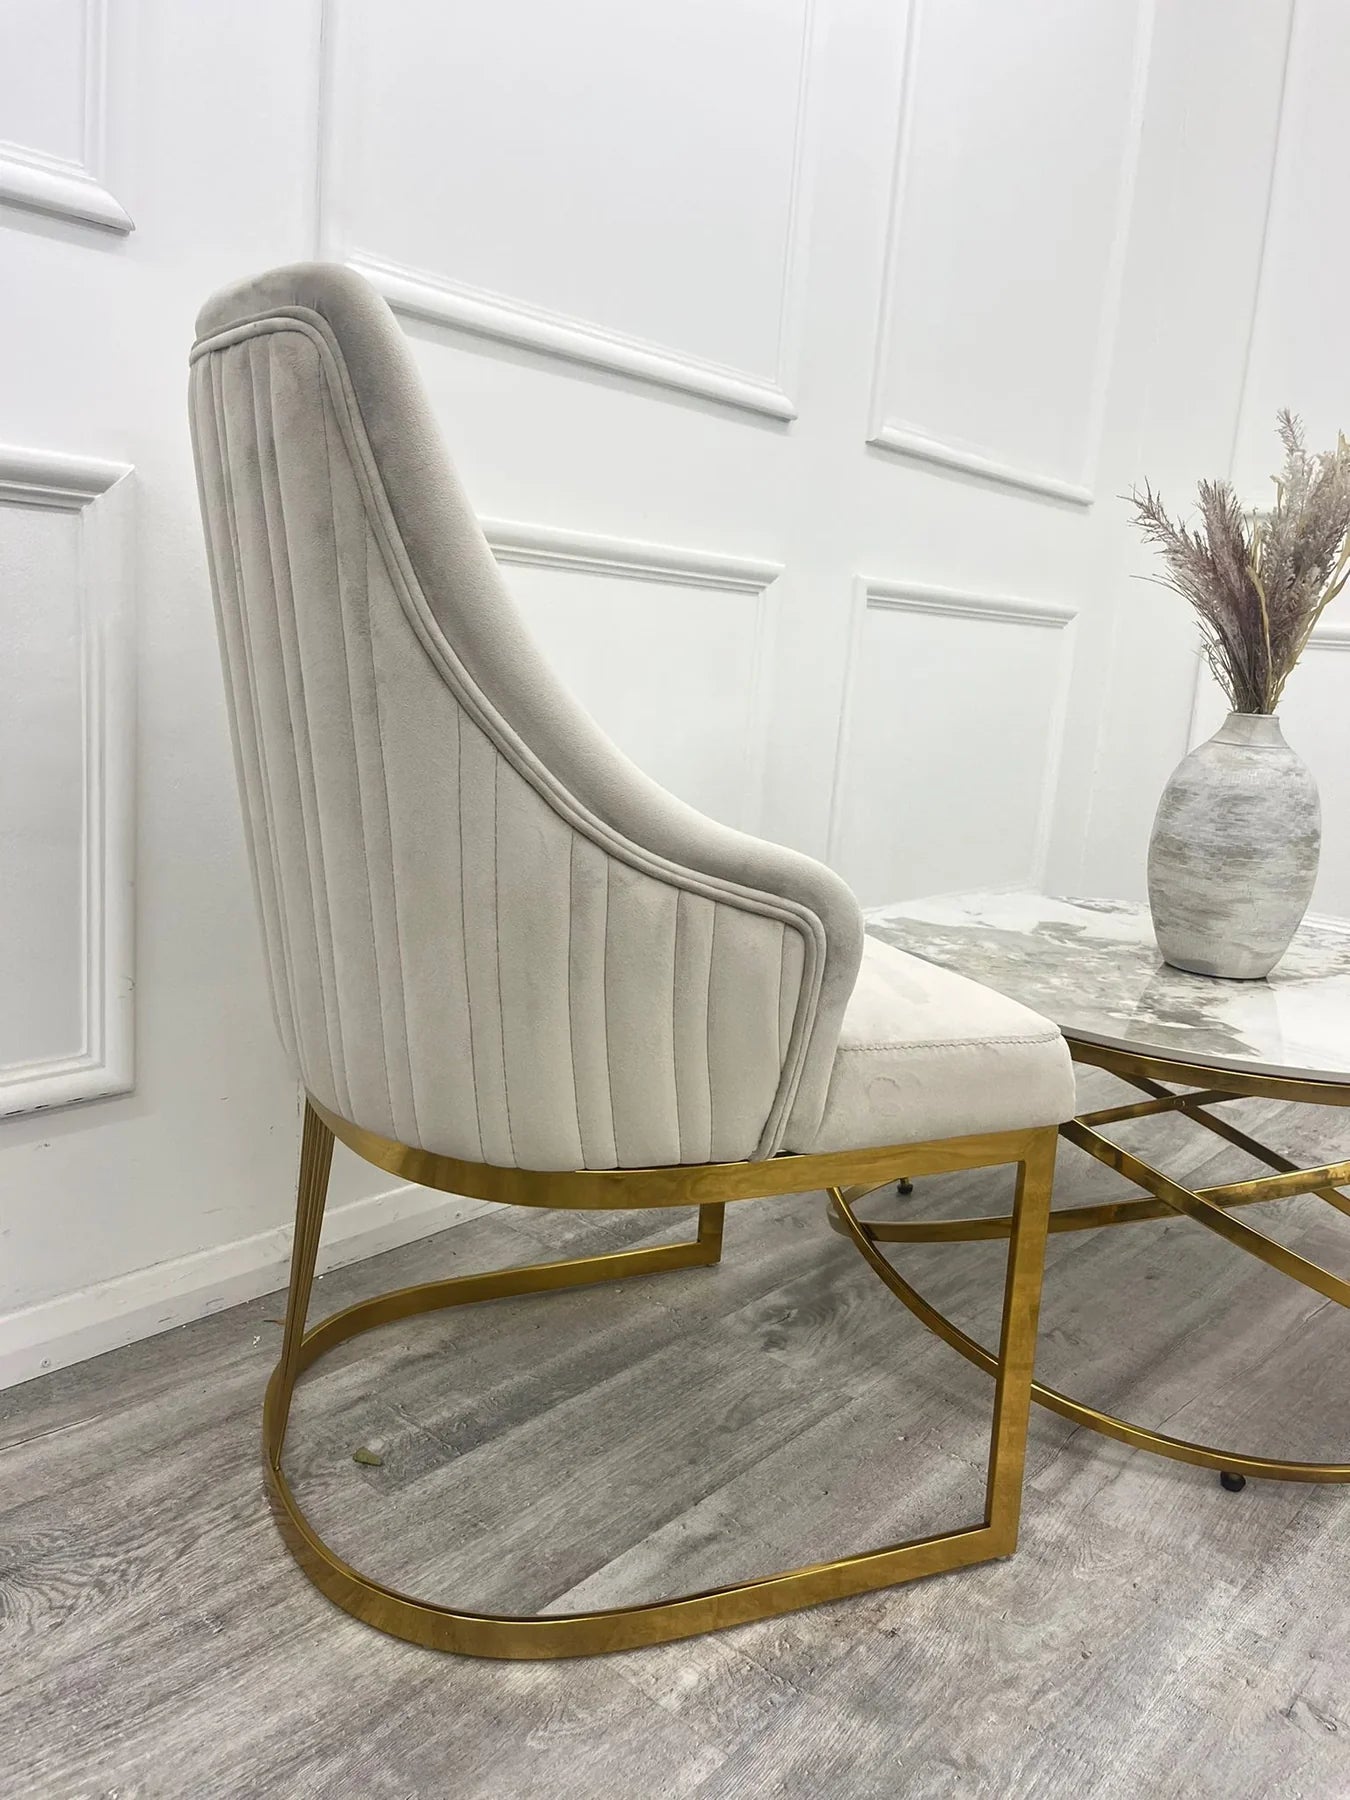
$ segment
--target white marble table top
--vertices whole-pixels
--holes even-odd
[[[1070,1039],[1247,1072],[1350,1083],[1350,924],[1304,924],[1285,958],[1264,981],[1231,981],[1185,973],[1164,965],[1155,944],[1147,905],[1125,901],[1057,898],[1030,892],[975,892],[873,908],[866,915],[869,934],[992,987],[1053,1019]]]

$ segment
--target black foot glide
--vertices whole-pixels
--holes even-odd
[[[896,1185],[897,1194],[903,1197],[907,1197],[913,1194],[913,1183],[907,1178],[903,1178]]]
[[[1220,1472],[1219,1478],[1221,1486],[1227,1491],[1234,1493],[1240,1492],[1246,1487],[1246,1476],[1231,1471],[1225,1470]]]

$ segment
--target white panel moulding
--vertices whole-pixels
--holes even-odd
[[[345,255],[346,265],[370,281],[397,312],[527,348],[568,361],[595,367],[789,422],[797,416],[795,404],[778,384],[621,335],[590,323],[564,318],[515,300],[452,284],[447,279],[385,262],[361,251]]]
[[[792,162],[788,228],[777,329],[778,367],[771,379],[696,357],[669,346],[646,342],[585,320],[559,315],[521,299],[458,283],[441,273],[410,267],[347,243],[333,204],[331,173],[339,70],[334,0],[322,4],[318,226],[320,255],[344,263],[372,283],[396,312],[681,392],[786,422],[797,418],[797,407],[785,388],[785,365],[795,359],[804,268],[806,136],[811,63],[815,38],[814,0],[805,6]]]
[[[843,797],[851,746],[853,703],[862,633],[867,612],[881,610],[1005,623],[1064,632],[1078,616],[1075,608],[1059,602],[1000,595],[920,583],[862,577],[857,579],[841,703],[827,832],[827,860],[837,864],[842,849]],[[1061,752],[1069,681],[1069,657],[1061,658],[1054,709],[1048,721],[1046,756],[1033,862],[1038,876],[1043,872]]]
[[[883,267],[883,283],[874,348],[868,444],[923,462],[967,473],[1004,486],[1080,506],[1090,506],[1121,297],[1146,94],[1155,0],[1140,0],[1131,82],[1126,148],[1116,194],[1114,229],[1099,326],[1092,382],[1087,400],[1081,473],[1071,477],[1014,464],[978,445],[947,440],[908,420],[889,418],[884,394],[895,295],[897,291],[906,186],[911,155],[917,81],[919,22],[925,0],[911,0],[905,50],[905,67]]]
[[[867,581],[863,584],[866,609],[903,611],[991,620],[1003,620],[1019,624],[1061,628],[1076,618],[1076,609],[1061,603],[1000,596],[930,585]]]
[[[54,156],[33,147],[0,140],[0,200],[34,211],[100,226],[120,234],[130,233],[135,226],[128,212],[102,182],[106,85],[106,0],[86,0],[81,84],[83,153],[80,161]]]
[[[0,505],[62,510],[77,515],[83,774],[83,924],[80,971],[84,1042],[68,1055],[0,1067],[0,1114],[14,1114],[129,1091],[134,1078],[134,770],[135,724],[128,510],[131,469],[127,465],[20,447],[0,446]]]
[[[480,524],[499,564],[543,568],[748,596],[755,601],[753,662],[748,680],[748,755],[738,828],[753,832],[757,829],[762,806],[771,723],[769,686],[776,618],[766,592],[784,571],[780,562],[588,533],[541,524],[486,518]]]
[[[584,571],[676,585],[713,588],[731,592],[753,594],[763,592],[783,571],[782,563],[726,555],[715,552],[584,533],[551,526],[485,518],[481,525],[498,562]]]

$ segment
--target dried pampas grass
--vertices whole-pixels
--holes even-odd
[[[1128,496],[1145,539],[1162,556],[1167,574],[1151,578],[1181,594],[1196,610],[1210,668],[1236,712],[1272,714],[1320,616],[1350,578],[1350,443],[1341,435],[1334,451],[1314,455],[1307,452],[1301,420],[1286,409],[1277,418],[1286,464],[1275,480],[1276,502],[1271,511],[1245,515],[1228,481],[1201,481],[1198,488],[1200,524],[1190,529],[1170,519],[1159,496],[1147,485]]]

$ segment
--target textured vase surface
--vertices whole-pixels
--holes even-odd
[[[1183,759],[1165,787],[1154,822],[1148,861],[1149,896],[1157,942],[1166,962],[1184,970],[1227,978],[1256,979],[1267,975],[1287,949],[1309,905],[1317,873],[1321,838],[1320,805],[1315,781],[1300,757],[1286,744],[1276,715],[1230,713],[1218,733]]]

